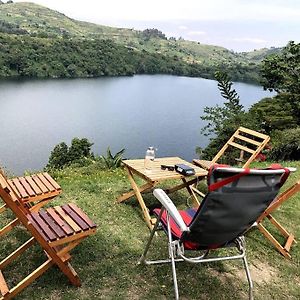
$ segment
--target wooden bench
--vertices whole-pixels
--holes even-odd
[[[57,206],[45,210],[31,211],[29,207],[21,203],[21,199],[19,199],[4,176],[0,173],[0,196],[7,206],[13,212],[17,219],[28,231],[32,237],[0,262],[0,300],[9,299],[14,297],[26,287],[50,268],[54,263],[65,274],[73,285],[77,286],[81,285],[78,275],[69,262],[71,258],[70,251],[80,243],[83,239],[96,232],[96,225],[79,207],[74,204],[69,204],[61,206]],[[9,288],[4,276],[3,271],[10,263],[14,261],[36,242],[38,243],[46,254],[46,261],[12,288]]]

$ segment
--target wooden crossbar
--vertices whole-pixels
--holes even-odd
[[[244,141],[250,144],[257,145],[255,146],[260,146],[261,144],[262,143],[255,140],[249,138],[238,134],[237,134],[233,136],[235,136],[235,138],[236,138]]]
[[[296,242],[294,235],[288,232],[271,214],[273,212],[285,201],[286,201],[295,194],[300,191],[300,181],[298,181],[288,189],[279,195],[269,206],[261,215],[257,220],[257,226],[260,231],[278,250],[281,254],[288,258],[292,258],[289,252],[292,244]],[[276,239],[261,223],[265,220],[269,220],[272,225],[276,228],[285,239],[284,244],[280,244]]]
[[[267,139],[269,139],[269,136],[253,130],[243,127],[239,127],[239,129],[238,130],[245,133],[250,134],[250,135],[258,137],[264,140]]]
[[[253,150],[247,147],[234,142],[228,142],[228,144],[232,146],[240,149],[247,152],[252,154],[255,153],[255,150]]]
[[[2,273],[0,269],[0,291],[2,296],[6,296],[9,292],[9,289]]]
[[[244,161],[244,151],[250,154],[242,167],[244,168],[248,168],[250,164],[257,156],[265,146],[266,146],[270,139],[270,137],[264,134],[243,127],[239,127],[226,143],[223,146],[220,150],[211,161],[193,159],[193,163],[196,165],[204,168],[209,169],[211,165],[217,163],[219,159],[223,156],[226,151],[228,152],[232,150],[231,146],[232,147],[241,150],[241,154],[239,158],[235,160],[240,162]]]

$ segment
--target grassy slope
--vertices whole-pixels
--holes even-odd
[[[42,6],[27,2],[17,3],[1,5],[0,10],[0,19],[9,23],[18,25],[20,28],[24,29],[30,34],[44,33],[56,36],[60,36],[67,34],[72,37],[79,38],[107,38],[112,39],[116,42],[140,50],[145,50],[150,53],[157,52],[171,56],[176,56],[188,62],[193,62],[202,63],[206,65],[213,65],[221,63],[231,63],[243,65],[254,64],[258,64],[262,58],[269,54],[270,50],[266,49],[262,49],[258,52],[240,53],[234,53],[222,47],[201,44],[196,42],[182,40],[174,41],[154,38],[147,41],[141,36],[141,32],[132,29],[120,28],[116,28],[78,21],[70,18],[61,13],[55,11]],[[273,51],[278,51],[278,49],[273,49]]]
[[[78,203],[99,226],[97,233],[84,241],[81,245],[74,250],[73,263],[82,280],[82,288],[76,288],[69,285],[67,280],[56,268],[52,268],[33,284],[23,291],[17,299],[173,299],[173,291],[171,271],[170,266],[140,266],[136,264],[143,250],[149,232],[141,217],[141,212],[136,200],[132,199],[126,203],[116,204],[115,199],[129,188],[128,180],[124,170],[108,171],[101,170],[95,166],[76,169],[67,169],[54,174],[64,191],[62,195],[49,205],[55,205],[70,202]],[[299,243],[292,248],[292,260],[284,259],[256,229],[247,234],[248,257],[255,286],[255,299],[299,299],[300,293],[299,269],[300,265],[300,250]],[[246,299],[247,287],[245,275],[238,262],[223,262],[194,266],[178,265],[178,273],[180,292],[183,299]],[[15,283],[38,263],[44,259],[43,253],[37,247],[28,251],[25,257],[5,270],[4,274],[10,283]],[[300,225],[298,221],[300,216],[300,193],[284,204],[275,214],[279,221],[298,237],[300,236]],[[20,239],[25,239],[26,234],[20,227],[1,241],[1,257],[17,246]],[[178,206],[183,208],[188,195],[184,190],[171,196]],[[300,162],[285,163],[285,165],[298,167],[298,171],[291,175],[287,187],[300,178]],[[162,257],[166,254],[166,250],[159,241],[165,240],[162,233],[156,240],[157,248],[153,253]],[[148,205],[156,203],[150,193],[144,197]],[[6,221],[2,214],[0,223]]]

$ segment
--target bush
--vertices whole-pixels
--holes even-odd
[[[69,148],[66,143],[63,142],[55,146],[50,155],[48,163],[45,169],[61,169],[66,166],[75,163],[79,165],[85,165],[93,159],[95,158],[91,150],[93,143],[91,143],[85,138],[80,139],[78,138],[73,138]]]
[[[287,129],[279,132],[279,130],[273,137],[273,147],[270,153],[270,158],[273,160],[300,160],[300,127],[295,127],[297,128]]]
[[[114,155],[111,152],[110,148],[108,146],[107,150],[107,154],[106,157],[102,155],[100,157],[101,161],[103,161],[106,167],[106,168],[110,169],[114,169],[120,167],[123,157],[125,150],[124,148],[122,149]]]

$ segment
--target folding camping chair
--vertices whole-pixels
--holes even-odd
[[[184,261],[192,263],[197,263],[239,259],[243,260],[244,265],[249,285],[249,298],[253,300],[253,285],[245,254],[245,244],[243,235],[250,227],[277,195],[280,188],[287,178],[289,174],[289,169],[259,170],[255,170],[214,166],[211,171],[208,177],[208,183],[209,191],[201,203],[198,209],[189,209],[185,211],[178,211],[171,200],[163,190],[159,189],[154,190],[154,195],[162,203],[162,209],[155,209],[154,212],[158,217],[154,228],[152,231],[144,252],[140,260],[141,263],[150,264],[171,263],[172,267],[175,294],[175,298],[179,299],[175,261],[176,262]],[[168,236],[169,259],[150,261],[145,259],[155,233],[159,227],[161,223]],[[216,252],[218,248],[229,248],[236,247],[238,254],[215,257],[209,255],[210,252]],[[197,257],[193,256],[188,258],[185,254],[185,250],[204,250],[203,254]]]
[[[32,211],[37,211],[46,204],[52,199],[61,193],[61,188],[57,182],[47,173],[45,172],[22,177],[17,177],[10,179],[7,178],[4,173],[0,167],[0,174],[9,185],[11,189],[14,193],[20,199],[20,203],[24,206],[28,207]],[[0,236],[1,236],[9,232],[15,226],[19,223],[19,220],[16,218],[4,227],[0,229]],[[0,207],[0,214],[4,212],[7,207],[6,203]]]
[[[0,196],[7,206],[15,215],[21,224],[28,230],[32,237],[0,262],[0,300],[9,299],[13,298],[22,290],[45,272],[48,268],[54,264],[67,276],[72,284],[76,286],[80,286],[80,280],[77,274],[69,262],[71,258],[69,252],[85,238],[96,232],[96,226],[82,210],[74,204],[70,204],[33,212],[21,203],[22,199],[20,199],[4,176],[0,173]],[[15,260],[35,242],[39,244],[45,253],[47,257],[46,261],[40,266],[16,285],[10,289],[3,275],[3,269]]]
[[[203,168],[208,170],[213,164],[217,163],[227,150],[239,149],[241,152],[239,158],[235,159],[241,164],[246,158],[248,153],[248,159],[244,163],[242,167],[244,168],[248,168],[250,164],[257,156],[267,144],[271,138],[269,136],[249,129],[243,127],[239,127],[236,131],[221,149],[211,161],[205,160],[193,159],[193,163]]]
[[[295,236],[287,231],[271,214],[284,202],[300,191],[300,181],[298,181],[288,189],[279,195],[268,207],[261,215],[257,220],[256,224],[260,232],[278,249],[281,254],[287,258],[291,258],[290,249],[293,243],[296,243]],[[272,225],[276,228],[283,237],[285,241],[283,245],[270,233],[262,223],[266,220],[269,220]]]

